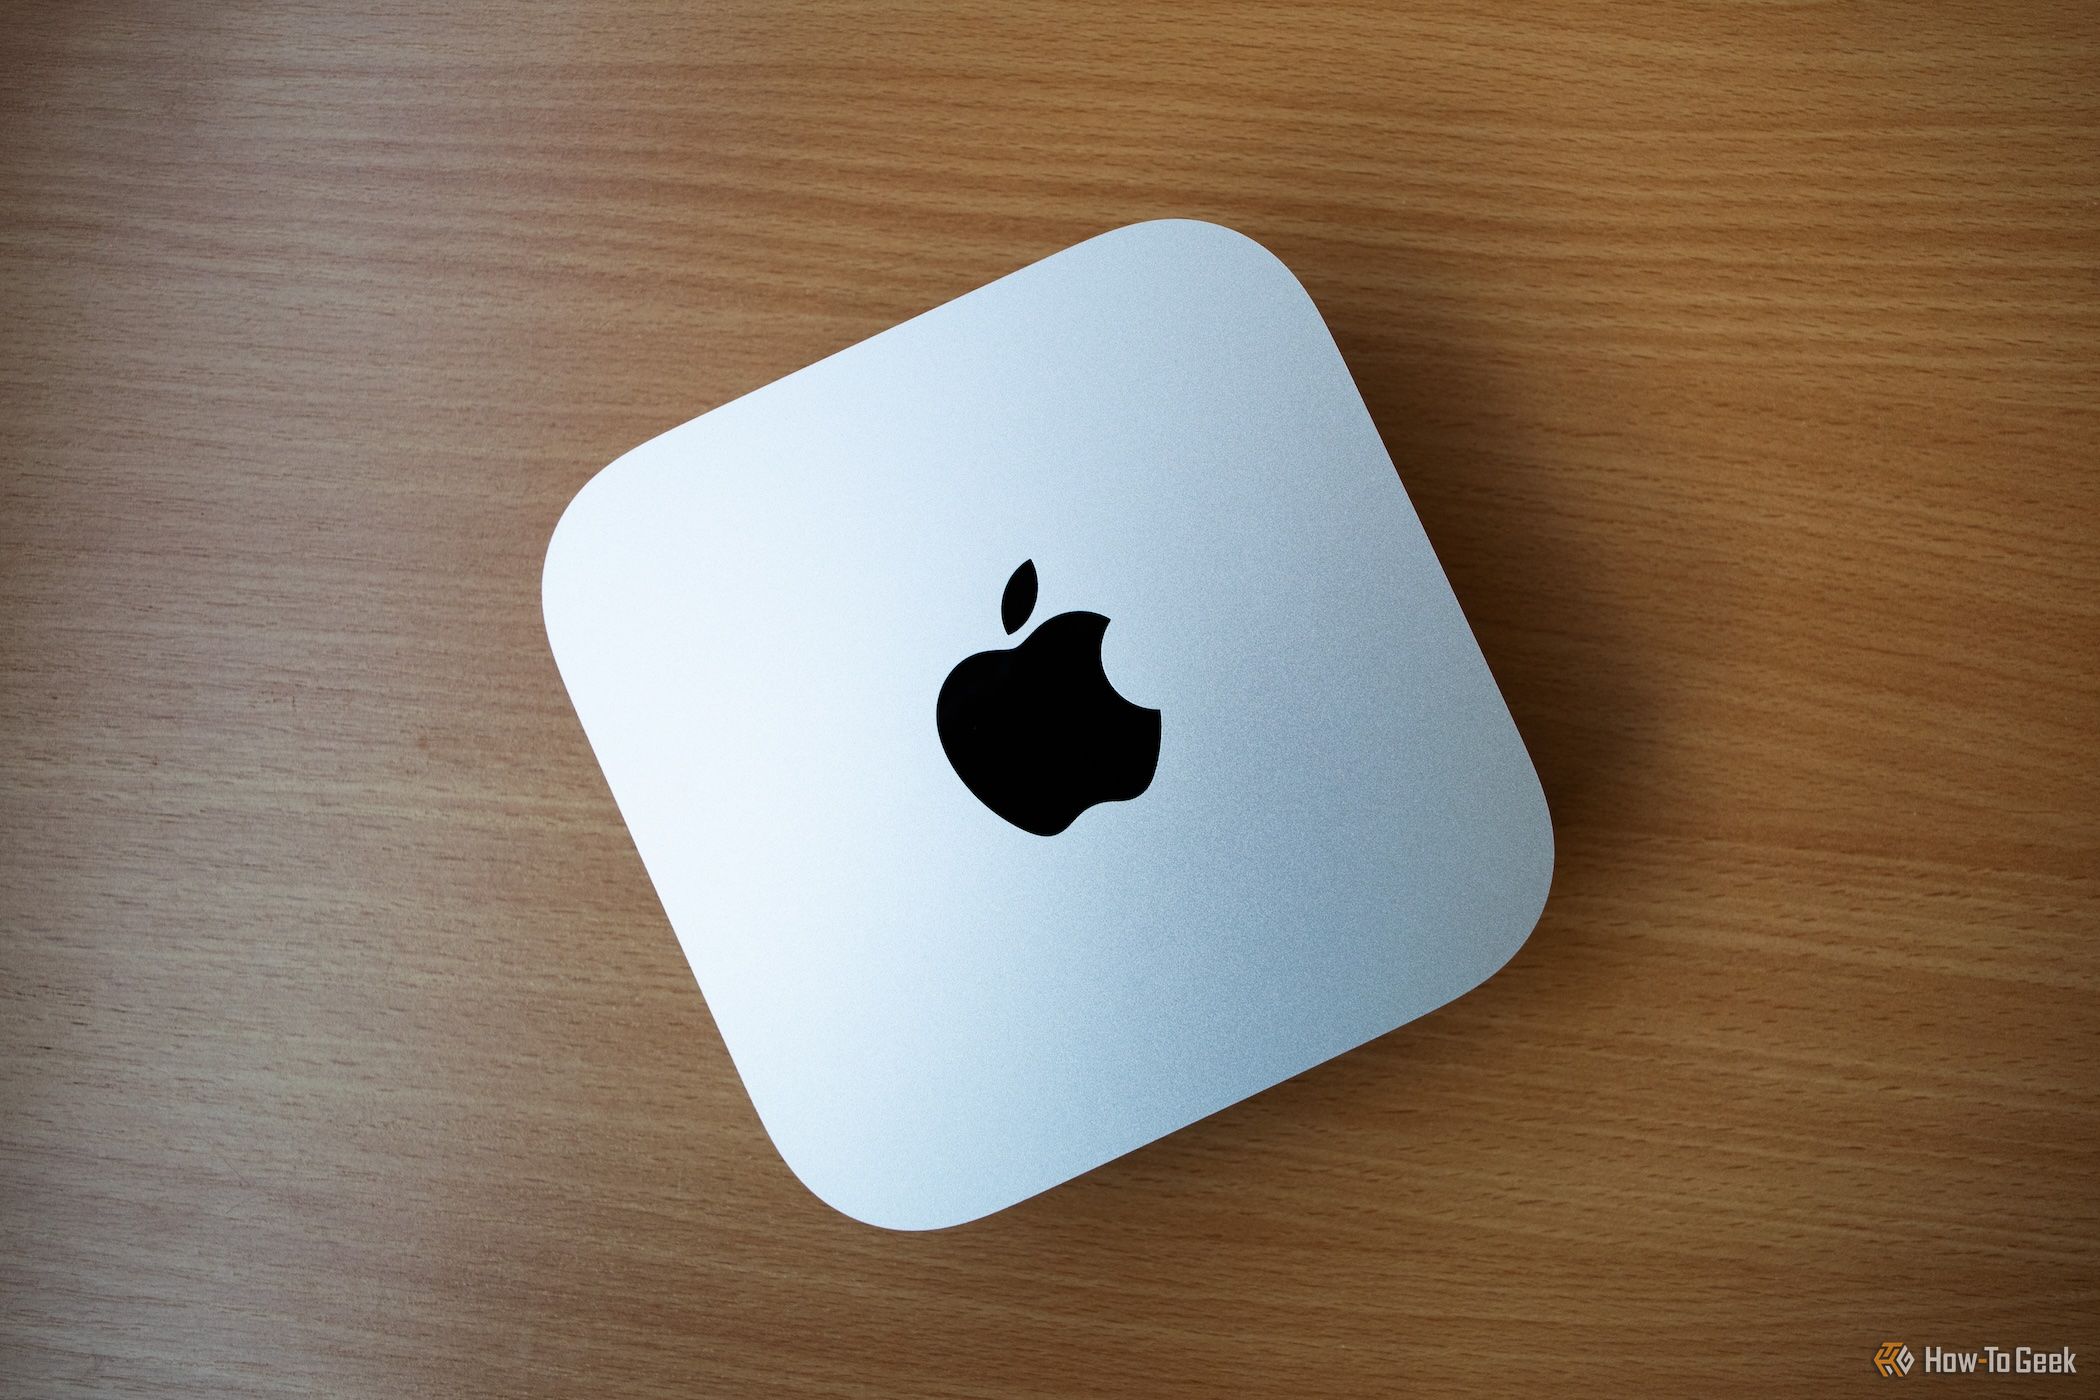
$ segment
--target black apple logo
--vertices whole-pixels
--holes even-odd
[[[943,747],[961,781],[996,814],[1028,832],[1049,837],[1064,831],[1084,810],[1098,803],[1135,799],[1147,790],[1157,767],[1161,737],[1160,711],[1134,705],[1116,692],[1105,675],[1100,648],[1110,619],[1092,612],[1074,611],[1050,618],[1012,649],[971,654],[951,671],[938,694],[935,719]],[[1037,575],[1032,560],[1021,563],[1007,583],[1002,600],[1002,621],[1009,636],[1025,623],[1037,600]]]

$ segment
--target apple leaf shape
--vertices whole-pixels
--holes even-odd
[[[1006,632],[1010,635],[1017,631],[1028,619],[1036,603],[1038,591],[1038,579],[1034,563],[1027,559],[1014,571],[1004,590],[1001,603],[1002,621]]]

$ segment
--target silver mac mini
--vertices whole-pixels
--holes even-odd
[[[1396,1028],[1475,988],[1516,953],[1541,913],[1553,868],[1550,819],[1527,752],[1322,317],[1293,275],[1259,244],[1214,224],[1162,220],[1085,241],[701,416],[625,454],[584,486],[555,528],[543,575],[545,625],[564,683],[758,1115],[787,1164],[815,1195],[855,1219],[901,1230],[950,1226],[1003,1209]]]

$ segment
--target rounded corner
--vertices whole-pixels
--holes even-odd
[[[550,625],[554,593],[559,586],[558,573],[564,561],[573,551],[574,538],[580,528],[579,520],[588,497],[594,494],[594,489],[616,465],[617,461],[592,474],[565,503],[549,534],[540,572],[542,623]]]
[[[1524,899],[1519,907],[1528,907],[1529,912],[1515,923],[1516,935],[1475,985],[1484,984],[1507,966],[1528,943],[1542,921],[1549,903],[1557,864],[1557,840],[1550,804],[1527,749],[1525,753],[1526,767],[1531,776],[1530,795],[1537,815],[1534,840],[1543,850],[1525,863],[1532,894]]]
[[[1317,302],[1300,277],[1282,257],[1258,238],[1230,226],[1194,218],[1169,218],[1128,226],[1135,229],[1156,229],[1179,240],[1183,254],[1208,261],[1212,267],[1225,269],[1243,287],[1265,282],[1308,315],[1331,346],[1333,335]]]
[[[594,524],[602,523],[607,517],[604,501],[614,482],[635,459],[664,434],[634,448],[591,474],[566,502],[549,533],[540,571],[540,596],[542,624],[553,646],[557,612],[566,575],[575,567],[571,561],[586,551],[583,542]]]
[[[1557,866],[1558,839],[1549,798],[1527,746],[1525,750],[1526,764],[1532,779],[1531,786],[1538,816],[1539,838],[1543,846],[1543,859],[1538,888],[1537,906],[1530,920],[1530,927],[1534,929],[1545,912]],[[1525,937],[1530,937],[1528,928]]]
[[[1115,232],[1122,233],[1142,231],[1158,236],[1175,237],[1191,241],[1200,240],[1222,251],[1228,250],[1240,254],[1251,252],[1257,256],[1257,261],[1281,271],[1295,285],[1302,287],[1302,283],[1284,260],[1259,239],[1229,225],[1192,217],[1168,217],[1137,222]]]
[[[759,1119],[777,1156],[800,1186],[823,1205],[858,1224],[899,1233],[929,1233],[972,1223],[1004,1208],[998,1205],[961,1212],[935,1212],[894,1199],[879,1199],[883,1193],[855,1189],[853,1183],[830,1180],[815,1165],[806,1161],[804,1152],[783,1140],[760,1112]]]

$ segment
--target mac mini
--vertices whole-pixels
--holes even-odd
[[[1241,234],[1198,221],[1125,226],[1060,252],[666,432],[597,473],[562,514],[544,563],[544,614],[553,654],[591,745],[758,1115],[785,1162],[814,1194],[854,1219],[901,1230],[952,1226],[1010,1206],[1375,1038],[1473,989],[1515,954],[1543,910],[1553,862],[1549,812],[1520,737],[1320,312],[1279,259]]]

